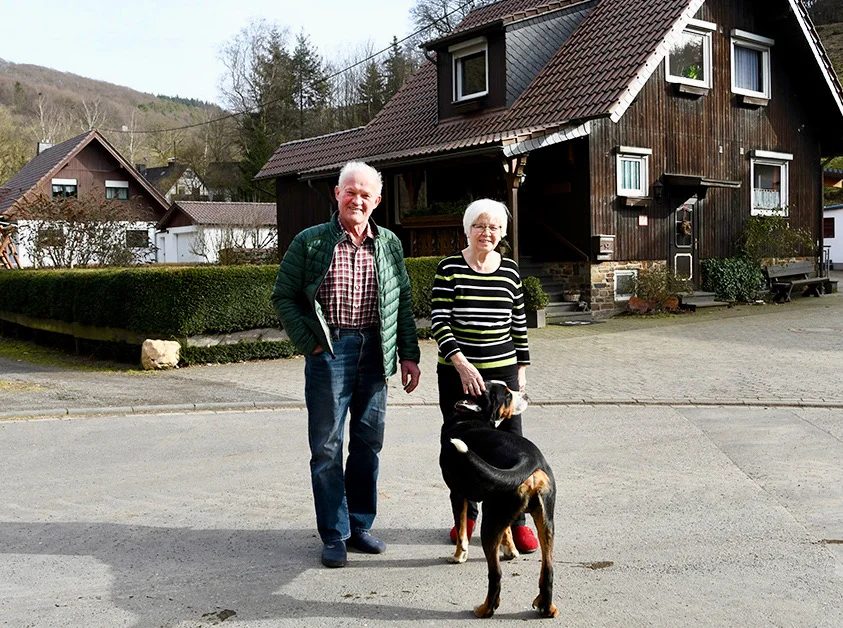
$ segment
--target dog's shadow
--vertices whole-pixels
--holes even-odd
[[[431,594],[429,608],[421,608],[417,597],[408,595],[406,604],[399,597],[414,585],[407,582],[407,570],[419,570],[417,581],[429,586],[441,585],[442,572],[435,568],[449,569],[446,560],[452,547],[445,544],[442,530],[379,530],[380,537],[394,546],[385,554],[376,558],[350,552],[348,566],[342,570],[326,570],[319,565],[320,543],[313,530],[208,530],[99,523],[53,523],[1,522],[0,527],[0,554],[17,555],[10,564],[19,573],[32,569],[32,556],[61,556],[90,557],[109,567],[111,605],[134,616],[136,628],[159,627],[185,621],[219,623],[235,612],[237,620],[315,618],[355,620],[446,620],[472,617],[469,600],[461,598],[453,610],[439,610],[430,607],[443,605],[441,595]],[[394,586],[386,604],[376,601],[384,595],[369,596],[371,582]],[[437,545],[437,551],[419,556],[419,549],[411,547],[403,559],[397,545]],[[72,614],[77,590],[69,600],[39,600],[39,606],[59,607],[66,601]],[[101,592],[98,584],[90,584],[92,597]],[[320,589],[317,596],[308,581],[313,580]],[[482,550],[477,549],[474,558],[482,560]],[[304,588],[298,578],[309,578]],[[29,574],[37,586],[39,576]],[[61,562],[50,570],[61,569]]]

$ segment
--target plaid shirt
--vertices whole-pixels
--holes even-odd
[[[365,239],[360,247],[356,246],[346,231],[346,237],[337,244],[331,265],[315,297],[322,307],[328,325],[332,327],[349,328],[363,328],[379,325],[378,306],[378,289],[375,263],[374,236],[371,225],[368,225]]]

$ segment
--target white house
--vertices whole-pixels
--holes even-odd
[[[216,263],[219,258],[219,250],[225,248],[265,249],[277,247],[276,207],[273,203],[187,201],[176,201],[157,225],[156,243],[157,249],[157,262],[162,263]]]
[[[824,245],[829,248],[829,259],[831,263],[831,267],[835,269],[843,269],[843,205],[833,205],[824,207],[823,230]]]

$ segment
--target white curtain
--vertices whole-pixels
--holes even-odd
[[[764,92],[761,64],[762,52],[757,50],[736,45],[734,46],[735,62],[736,86],[740,88],[757,92]]]

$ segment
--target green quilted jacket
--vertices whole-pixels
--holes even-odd
[[[297,235],[290,245],[280,265],[271,301],[287,335],[301,353],[308,356],[319,344],[334,355],[329,330],[320,305],[315,297],[332,261],[334,248],[346,235],[339,225],[337,212],[331,221],[306,229]],[[385,378],[396,373],[396,352],[400,359],[419,362],[420,356],[415,323],[413,315],[410,283],[404,262],[403,249],[400,241],[391,231],[373,225],[379,300],[380,327]]]

